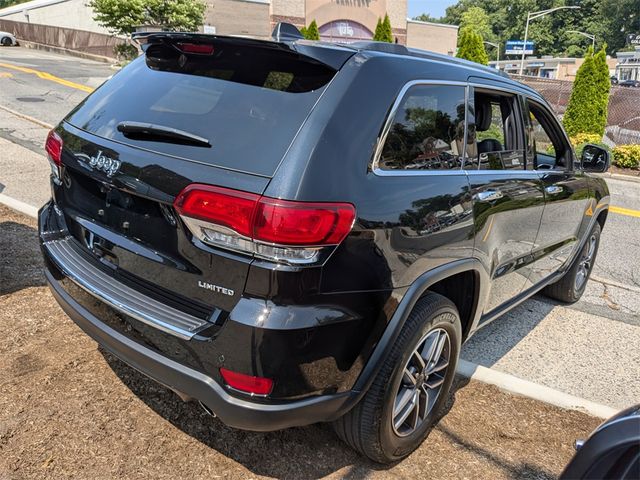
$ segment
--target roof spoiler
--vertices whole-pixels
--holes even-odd
[[[281,42],[294,41],[304,39],[304,37],[300,31],[297,27],[289,23],[283,22],[279,22],[275,27],[272,33],[272,38],[276,41]]]

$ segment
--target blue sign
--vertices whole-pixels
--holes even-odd
[[[532,55],[534,52],[534,41],[527,41],[525,46],[525,42],[520,40],[508,40],[505,45],[505,55],[522,55],[524,49],[525,55]]]

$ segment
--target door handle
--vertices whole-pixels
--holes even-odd
[[[487,191],[482,191],[477,193],[476,196],[477,200],[482,201],[494,201],[503,198],[503,194],[499,191],[491,190],[485,190]]]
[[[561,186],[555,185],[545,186],[545,192],[549,194],[558,194],[563,192],[563,188]]]

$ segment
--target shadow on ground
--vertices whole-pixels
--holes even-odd
[[[202,443],[241,464],[255,474],[282,479],[321,478],[341,470],[340,478],[365,479],[374,471],[384,472],[395,465],[381,465],[365,459],[340,441],[329,424],[318,424],[272,432],[253,432],[236,430],[226,426],[219,420],[204,413],[197,403],[184,403],[169,389],[158,390],[154,381],[129,366],[108,352],[101,349],[102,354],[110,367],[122,382],[149,407],[176,427]],[[439,419],[446,415],[454,405],[456,392],[467,385],[468,380],[460,377],[456,381],[445,407],[439,415]],[[296,459],[297,468],[292,470],[292,458]],[[305,464],[304,473],[299,470],[300,464]]]
[[[42,267],[42,258],[38,244],[36,228],[14,221],[8,220],[0,222],[0,295],[6,295],[25,288],[43,286],[45,282]]]

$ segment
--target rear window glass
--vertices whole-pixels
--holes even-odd
[[[329,67],[297,54],[272,48],[225,47],[215,48],[212,55],[184,54],[170,45],[151,45],[144,56],[134,61],[91,95],[70,114],[67,121],[77,127],[102,137],[165,154],[207,163],[225,168],[268,176],[272,176],[282,157],[335,71]],[[161,142],[156,139],[126,136],[116,128],[120,122],[141,122],[179,130],[207,139],[211,148],[180,143]]]

